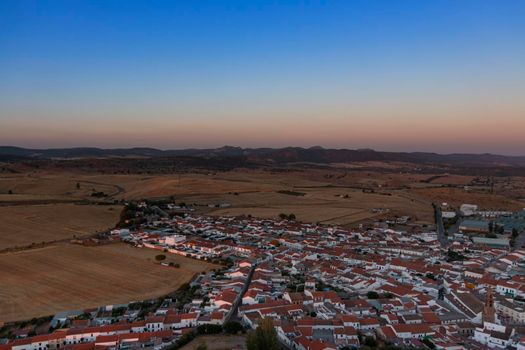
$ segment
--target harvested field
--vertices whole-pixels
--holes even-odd
[[[158,251],[147,249],[139,249],[121,243],[96,247],[86,247],[64,244],[14,253],[0,254],[0,321],[12,321],[53,314],[59,311],[81,309],[103,305],[140,300],[161,296],[172,292],[191,279],[194,274],[217,267],[208,263],[167,253],[167,262],[174,262],[180,264],[180,268],[165,267],[156,263],[154,258]]]
[[[115,199],[137,200],[147,198],[173,197],[178,202],[184,202],[197,205],[201,213],[211,212],[215,215],[233,215],[248,214],[265,217],[275,217],[282,212],[295,214],[299,220],[310,222],[322,221],[328,223],[349,225],[376,217],[372,210],[378,207],[391,209],[392,215],[408,215],[421,222],[428,223],[434,222],[430,201],[423,197],[418,202],[408,195],[410,185],[429,186],[420,182],[430,175],[385,173],[352,171],[341,169],[311,170],[305,171],[297,169],[285,172],[239,169],[233,171],[204,174],[191,173],[168,175],[110,175],[67,173],[32,173],[26,176],[19,174],[7,176],[0,181],[0,191],[15,188],[14,195],[0,195],[0,200],[27,200],[34,196],[34,200],[50,199],[71,200],[94,200],[90,195],[92,190],[103,191],[111,196],[104,200],[111,201]],[[209,205],[215,205],[225,203],[231,206],[225,209],[210,208]],[[287,193],[305,193],[300,196],[292,196]],[[363,193],[363,189],[372,190],[376,193]],[[80,183],[80,189],[76,189],[75,183]]]
[[[118,220],[121,208],[120,206],[60,204],[50,204],[48,205],[30,205],[0,206],[0,219],[2,226],[0,233],[0,249],[18,246],[25,246],[30,244],[71,238],[75,235],[79,236],[94,233],[114,227]]]
[[[289,195],[274,193],[250,193],[231,196],[224,200],[229,203],[231,207],[211,210],[211,215],[251,215],[256,217],[275,218],[281,213],[294,213],[298,220],[306,222],[320,222],[331,224],[351,225],[377,216],[373,211],[374,208],[388,208],[393,215],[411,215],[417,222],[432,223],[433,219],[432,206],[428,203],[411,198],[400,191],[390,191],[390,195],[375,193],[365,193],[359,190],[344,188],[299,188],[300,192],[307,193],[303,196],[295,196],[291,200]],[[195,202],[205,201],[204,197],[199,196],[190,198]],[[210,201],[218,201],[220,198],[206,197]]]
[[[216,215],[233,215],[248,214],[265,217],[275,217],[282,212],[296,214],[298,219],[311,222],[320,221],[328,223],[351,225],[377,216],[371,211],[377,207],[390,209],[390,215],[407,215],[422,223],[433,223],[432,202],[448,202],[457,205],[464,203],[477,203],[484,207],[517,208],[524,204],[510,198],[509,194],[520,194],[516,178],[499,179],[497,188],[501,193],[492,194],[466,193],[462,188],[448,187],[466,185],[472,180],[471,176],[444,174],[393,173],[339,167],[322,169],[292,169],[282,172],[276,170],[238,169],[226,172],[190,173],[167,175],[156,175],[138,174],[124,175],[42,171],[34,171],[28,174],[10,174],[0,177],[0,203],[8,201],[13,203],[33,200],[37,203],[59,201],[112,201],[116,199],[134,200],[172,197],[178,202],[184,202],[197,205],[201,213],[212,213]],[[107,198],[96,199],[90,195],[95,190],[108,194]],[[229,208],[212,208],[208,206],[227,203]],[[10,187],[14,190],[12,196],[5,193]],[[296,192],[305,194],[300,196],[288,195]]]
[[[456,208],[465,203],[476,204],[483,209],[517,210],[523,208],[523,203],[505,196],[496,194],[473,192],[475,191],[467,191],[461,188],[428,188],[422,189],[413,190],[413,193],[431,202],[439,203],[446,202]]]

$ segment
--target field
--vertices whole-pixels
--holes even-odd
[[[446,202],[454,207],[458,208],[461,204],[466,203],[476,204],[480,206],[480,208],[486,208],[515,211],[525,207],[525,202],[510,198],[504,195],[479,192],[473,192],[459,188],[427,188],[423,189],[417,189],[413,191],[416,194],[427,199],[427,200],[438,203]]]
[[[209,336],[201,336],[197,338],[188,344],[182,347],[181,350],[195,350],[199,345],[204,344],[207,346],[208,350],[225,350],[246,349],[246,336],[211,335]]]
[[[47,204],[45,205],[17,205],[0,207],[0,221],[2,225],[0,232],[0,250],[10,247],[31,245],[30,244],[71,238],[75,236],[90,234],[113,227],[118,220],[121,207],[115,206],[82,205],[68,204]]]
[[[217,267],[214,265],[176,255],[168,254],[167,262],[173,261],[180,264],[180,268],[168,268],[155,263],[154,256],[159,252],[148,249],[139,249],[121,243],[95,247],[86,247],[68,244],[62,244],[14,253],[0,254],[0,321],[12,321],[53,314],[59,311],[81,309],[103,305],[140,300],[161,296],[177,289],[184,283],[189,281],[193,275]]]
[[[394,192],[390,195],[371,193],[363,193],[363,191],[349,188],[296,188],[296,190],[304,192],[305,196],[289,198],[290,196],[274,192],[266,193],[255,193],[241,194],[227,201],[232,204],[232,208],[223,208],[212,211],[212,215],[235,215],[250,214],[257,217],[276,217],[281,213],[294,213],[298,220],[309,222],[320,222],[330,224],[336,224],[349,225],[379,216],[373,212],[373,208],[390,208],[392,215],[411,215],[418,221],[431,223],[432,219],[431,206],[404,196],[400,193]]]
[[[115,200],[134,200],[172,197],[175,201],[195,204],[199,212],[214,215],[251,215],[261,217],[276,217],[281,213],[294,213],[299,220],[353,226],[379,218],[408,215],[416,222],[433,224],[432,202],[448,202],[457,207],[463,203],[476,203],[482,207],[516,209],[524,206],[524,202],[510,196],[514,191],[521,196],[523,178],[501,178],[497,180],[496,193],[485,193],[486,189],[473,186],[467,192],[463,187],[469,185],[475,177],[459,175],[404,173],[372,164],[383,171],[363,170],[346,166],[307,169],[291,168],[284,171],[272,169],[268,170],[239,169],[225,172],[201,172],[166,175],[142,175],[138,174],[122,175],[58,171],[33,171],[29,173],[5,174],[0,176],[0,205],[19,204],[28,202],[64,204],[72,202],[93,203],[103,201],[110,203]],[[390,209],[388,214],[374,214],[374,208]],[[96,198],[90,195],[94,192],[104,192],[108,197]],[[227,204],[227,207],[213,207],[220,204]]]
[[[409,184],[417,184],[429,175],[395,174],[387,174],[370,172],[350,171],[346,169],[308,170],[297,169],[283,172],[240,169],[227,172],[211,173],[187,173],[179,175],[106,175],[68,172],[60,173],[45,171],[28,174],[13,174],[5,175],[0,182],[0,202],[14,204],[18,201],[28,200],[49,201],[82,201],[86,202],[122,200],[134,200],[172,197],[175,201],[196,204],[200,212],[215,215],[250,215],[262,217],[276,217],[281,213],[294,213],[299,221],[320,222],[335,224],[353,225],[378,217],[372,210],[379,207],[390,209],[391,215],[409,215],[419,222],[430,224],[433,220],[431,202],[423,197],[417,195],[413,196],[405,187]],[[101,191],[109,196],[101,199],[94,198],[90,195],[93,191]],[[213,208],[213,205],[228,203],[228,208]],[[294,191],[305,195],[293,195]],[[5,194],[11,188],[12,194]]]

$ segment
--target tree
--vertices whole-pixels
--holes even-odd
[[[208,348],[206,344],[205,343],[201,343],[196,349],[197,350],[207,350]]]
[[[240,332],[244,329],[242,325],[239,322],[231,321],[224,325],[224,329],[226,333],[231,334],[236,334]]]
[[[375,348],[377,346],[377,342],[375,338],[371,336],[366,336],[364,342],[365,345],[371,348]]]
[[[450,249],[447,252],[447,261],[449,262],[465,260],[467,258],[463,255]]]
[[[287,219],[288,216],[284,213],[280,213],[279,216],[280,219],[282,220]]]
[[[190,332],[182,335],[176,343],[176,344],[173,348],[173,349],[177,349],[187,344],[193,340],[193,338],[194,340],[196,335],[194,332]]]
[[[367,294],[367,298],[370,299],[378,299],[379,297],[378,293],[374,291],[369,291]]]
[[[10,194],[13,194],[13,192],[14,191],[10,190],[9,189],[8,194],[12,195]]]
[[[166,255],[162,254],[158,254],[160,255],[156,255],[155,258],[156,260],[160,262],[161,261],[165,260],[166,259]]]
[[[80,184],[78,181],[76,184],[76,189],[79,190],[80,188]]]
[[[430,279],[435,280],[437,280],[435,276],[431,273],[427,273],[425,276]]]
[[[222,332],[223,328],[221,325],[205,324],[198,326],[197,330],[198,334],[218,334]]]
[[[431,349],[435,349],[436,347],[436,345],[428,338],[424,338],[422,341],[427,347]]]
[[[290,215],[289,213],[288,219],[292,221],[296,220],[296,218],[295,214],[291,213]]]
[[[279,346],[277,338],[277,334],[273,326],[271,319],[265,318],[258,327],[255,332],[248,335],[246,344],[248,350],[278,350]]]

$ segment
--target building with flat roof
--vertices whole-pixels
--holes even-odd
[[[479,237],[472,237],[473,244],[477,244],[491,247],[496,248],[503,248],[508,249],[510,245],[509,243],[509,239],[504,237],[495,238]]]
[[[489,224],[487,221],[479,220],[464,220],[460,223],[459,227],[459,231],[463,233],[489,233]]]

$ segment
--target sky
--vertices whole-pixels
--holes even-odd
[[[525,0],[417,0],[265,1],[249,0],[213,1],[55,0],[51,1],[1,0],[0,5],[0,144],[39,148],[86,146],[107,147],[207,148],[228,145],[247,147],[320,146],[334,148],[370,148],[387,151],[416,151],[485,153],[485,152],[525,156]]]

